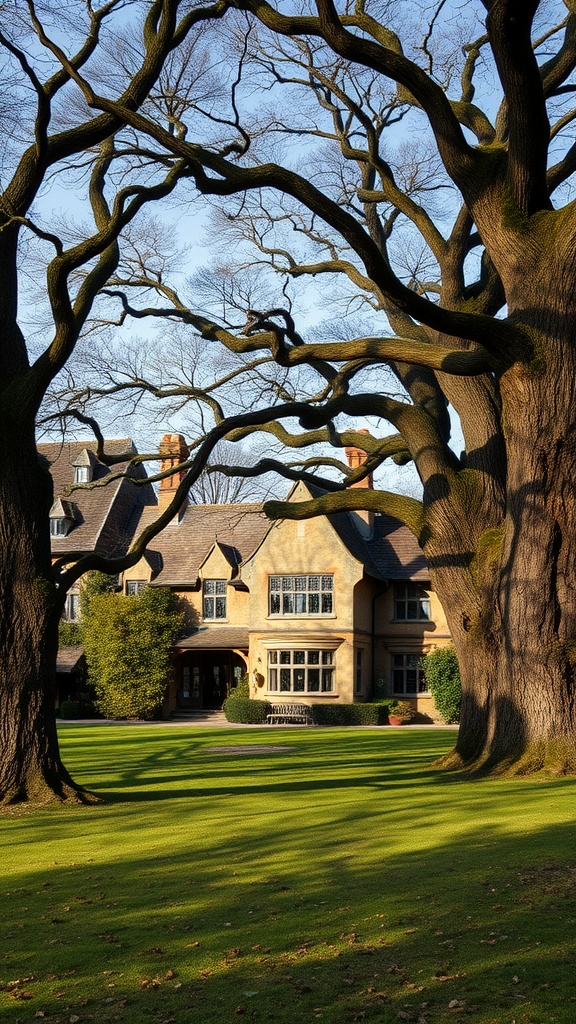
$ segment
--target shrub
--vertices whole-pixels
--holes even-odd
[[[80,613],[81,621],[88,618],[92,599],[103,594],[114,592],[118,589],[118,576],[109,575],[97,570],[92,570],[83,576],[80,588]]]
[[[59,647],[72,647],[82,645],[82,629],[80,623],[65,621],[59,622]]]
[[[415,718],[416,714],[415,708],[408,702],[404,701],[392,700],[389,706],[389,714],[398,718],[406,723],[411,721]]]
[[[446,647],[437,649],[422,659],[422,665],[427,686],[434,699],[437,710],[447,724],[459,723],[460,717],[461,695],[461,678],[456,653],[453,647]]]
[[[80,706],[79,702],[68,699],[61,703],[59,715],[62,720],[69,720],[80,718]]]
[[[231,689],[230,697],[237,698],[249,698],[250,689],[248,673],[244,673],[240,678],[236,686]]]
[[[234,723],[245,724],[261,724],[266,722],[266,717],[272,708],[268,701],[252,700],[246,697],[238,696],[235,693],[225,700],[223,706],[224,713],[227,721]]]
[[[380,703],[365,703],[342,705],[318,704],[312,705],[312,713],[314,724],[339,726],[354,725],[377,725],[388,724],[388,703]]]
[[[158,714],[172,670],[170,658],[171,649],[182,628],[183,616],[177,610],[177,600],[167,588],[146,588],[138,596],[128,597],[113,593],[92,595],[83,628],[85,652],[88,664],[89,680],[95,687],[97,708],[108,718],[152,718]]]

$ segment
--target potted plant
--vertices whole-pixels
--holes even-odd
[[[412,721],[415,715],[414,707],[409,703],[405,701],[392,701],[389,706],[389,712],[388,717],[390,725],[398,726]]]

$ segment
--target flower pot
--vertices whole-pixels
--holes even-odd
[[[395,726],[399,726],[403,724],[404,720],[402,717],[391,714],[389,714],[389,724]]]

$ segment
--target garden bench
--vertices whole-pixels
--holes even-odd
[[[312,719],[311,706],[301,703],[283,703],[281,704],[272,704],[270,713],[267,714],[267,724],[300,724],[309,725],[313,724]]]

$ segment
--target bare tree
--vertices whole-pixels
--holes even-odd
[[[359,506],[396,514],[412,529],[424,550],[458,650],[464,689],[462,725],[451,764],[526,772],[546,765],[563,772],[576,770],[574,680],[576,538],[574,518],[575,445],[574,249],[576,228],[571,186],[576,160],[573,138],[576,49],[576,8],[571,0],[487,0],[463,5],[437,3],[424,24],[422,4],[335,5],[333,0],[313,0],[297,13],[283,13],[267,0],[238,0],[225,24],[237,51],[236,73],[230,72],[228,113],[215,116],[201,143],[173,133],[146,114],[94,91],[80,74],[75,77],[91,109],[123,120],[185,164],[199,191],[219,204],[220,215],[244,241],[243,260],[264,267],[299,286],[320,282],[325,303],[366,310],[370,331],[343,339],[334,317],[332,340],[315,341],[296,321],[298,305],[251,309],[241,332],[199,312],[194,300],[154,288],[167,306],[145,307],[122,295],[125,313],[177,315],[207,342],[218,342],[240,357],[265,352],[290,373],[308,366],[306,393],[262,413],[261,428],[296,449],[323,440],[341,444],[338,427],[359,416],[381,418],[397,433],[368,443],[370,469],[386,458],[413,460],[423,485],[423,501],[388,493],[348,491],[326,480],[327,495],[303,507],[270,502],[269,514],[297,518]],[[397,386],[361,386],[363,372],[385,366],[393,369]],[[459,415],[465,450],[457,455],[449,446],[449,402]],[[281,472],[306,478],[319,468],[305,459]],[[449,29],[456,24],[457,44],[451,45]],[[257,86],[267,103],[254,105]]]
[[[25,114],[4,154],[0,216],[0,307],[2,314],[0,603],[1,799],[72,797],[78,792],[60,763],[51,708],[58,617],[66,588],[88,568],[117,571],[137,559],[150,536],[139,537],[128,555],[112,565],[90,556],[51,568],[48,537],[49,480],[35,459],[34,420],[46,391],[71,362],[79,337],[101,318],[121,328],[131,319],[179,323],[197,339],[204,369],[159,379],[143,373],[120,379],[113,368],[68,411],[85,418],[93,392],[195,405],[204,412],[174,511],[221,439],[238,442],[257,429],[295,455],[282,466],[274,451],[249,473],[275,469],[288,479],[322,480],[325,495],[306,506],[269,503],[269,514],[296,518],[363,506],[397,515],[414,531],[426,556],[458,650],[464,689],[463,719],[452,764],[529,771],[548,765],[561,772],[576,768],[574,685],[575,556],[574,509],[574,215],[570,192],[576,152],[572,139],[576,17],[573,0],[437,3],[423,24],[423,4],[305,2],[299,14],[283,14],[266,0],[218,0],[211,6],[156,0],[143,7],[112,0],[97,9],[77,2],[64,14],[54,3],[42,3],[43,23],[32,1],[8,5],[0,35],[8,81]],[[168,282],[162,262],[136,250],[131,229],[148,203],[168,202],[177,192],[181,203],[201,195],[218,206],[221,230],[213,239],[221,254],[233,231],[243,267],[275,277],[272,302],[219,318],[186,283]],[[32,362],[17,316],[18,268],[26,280],[25,245],[48,253],[44,289],[53,325],[48,345],[38,336]],[[35,205],[41,190],[60,176],[86,192],[92,224],[70,237],[44,222]],[[345,485],[389,460],[414,462],[423,486],[423,501],[385,491],[347,490]],[[364,469],[350,473],[332,453],[319,458],[316,445],[363,444],[370,456]],[[315,337],[302,313],[315,286],[326,308],[326,329]],[[450,448],[448,402],[457,410],[464,438],[462,454]],[[359,419],[395,432],[367,438],[351,429]],[[214,354],[224,347],[233,360],[224,366]],[[350,336],[350,314],[366,327]]]
[[[198,478],[222,430],[197,441],[186,478],[173,504],[123,558],[110,561],[80,551],[51,565],[48,522],[53,490],[48,470],[38,459],[35,440],[35,420],[46,393],[71,360],[80,335],[86,328],[100,290],[114,277],[129,245],[130,228],[149,203],[159,204],[190,174],[186,163],[153,145],[141,146],[121,114],[90,110],[75,81],[80,74],[132,112],[148,104],[151,114],[160,112],[168,129],[178,135],[178,113],[182,104],[201,102],[205,94],[189,76],[180,106],[169,103],[164,80],[175,62],[174,54],[182,47],[181,66],[191,65],[191,51],[205,53],[203,25],[226,10],[226,0],[193,9],[177,0],[155,0],[145,5],[109,0],[96,8],[91,2],[24,4],[5,0],[0,31],[0,64],[3,71],[0,230],[0,287],[2,375],[0,386],[0,687],[0,801],[88,799],[61,764],[55,728],[54,693],[58,624],[67,589],[90,568],[113,572],[136,562],[149,539],[171,519],[190,485]],[[69,203],[84,195],[84,225],[49,223],[41,198],[46,189],[59,190]],[[36,288],[43,263],[41,298],[49,320],[18,314],[18,302],[30,281]],[[110,464],[127,460],[134,471],[132,453],[111,458],[104,450],[98,425],[93,422],[101,460]],[[80,408],[74,414],[91,424]]]

